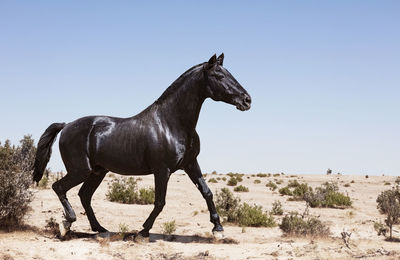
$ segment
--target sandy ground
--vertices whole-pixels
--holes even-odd
[[[358,176],[318,175],[297,175],[259,178],[245,175],[241,184],[249,187],[250,193],[235,193],[244,202],[261,205],[266,210],[270,210],[275,199],[281,201],[285,212],[296,210],[303,213],[306,202],[287,201],[287,197],[280,196],[277,191],[273,192],[264,186],[269,180],[282,179],[283,183],[279,187],[285,186],[289,180],[295,179],[315,187],[326,181],[337,181],[342,192],[348,193],[353,202],[353,207],[348,209],[310,209],[310,213],[328,224],[332,233],[329,238],[321,239],[284,237],[279,228],[244,228],[224,223],[224,237],[238,243],[227,243],[219,242],[212,238],[211,230],[213,226],[209,221],[209,215],[204,199],[187,176],[181,173],[176,173],[171,176],[168,188],[166,203],[163,211],[157,219],[151,232],[149,240],[127,241],[89,237],[73,238],[67,241],[61,241],[50,234],[43,232],[47,220],[53,217],[60,221],[62,216],[62,206],[52,189],[34,189],[34,199],[31,204],[32,210],[24,222],[34,228],[22,231],[8,232],[0,232],[0,258],[7,259],[345,259],[358,258],[381,259],[400,259],[400,242],[386,242],[383,236],[378,236],[373,227],[374,221],[383,221],[384,217],[376,210],[376,199],[379,193],[390,188],[385,182],[393,184],[396,177],[384,176]],[[106,194],[112,178],[109,173],[94,195],[92,205],[100,223],[110,231],[118,232],[121,224],[127,225],[130,230],[140,230],[143,223],[152,209],[153,205],[128,205],[106,201]],[[68,198],[74,208],[78,218],[71,228],[76,232],[83,232],[87,235],[93,234],[77,194],[80,186],[69,191]],[[172,220],[176,221],[177,229],[172,240],[162,235],[162,223]],[[352,232],[349,248],[345,246],[339,234],[343,231]],[[153,186],[153,176],[144,176],[139,183],[139,187]],[[213,192],[227,186],[222,180],[217,183],[208,183]],[[207,179],[227,176],[208,174]],[[393,235],[400,237],[398,225]],[[353,180],[349,188],[343,186]],[[253,183],[256,179],[261,180],[259,184]],[[279,224],[282,217],[276,217]]]

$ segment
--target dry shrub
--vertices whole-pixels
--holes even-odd
[[[282,205],[280,201],[276,200],[274,203],[273,201],[271,213],[274,215],[283,215],[283,212]]]
[[[396,224],[400,223],[400,189],[398,186],[397,188],[389,190],[383,191],[378,197],[376,201],[378,203],[377,207],[379,210],[381,214],[385,214],[387,217],[385,220],[385,224],[389,227],[390,239],[392,239],[392,229],[394,224]]]
[[[282,223],[279,226],[286,235],[299,236],[321,237],[325,237],[329,236],[330,232],[328,227],[318,219],[315,217],[306,215],[301,215],[297,212],[291,212],[282,219]]]
[[[176,221],[174,220],[170,221],[168,221],[163,223],[162,230],[163,234],[166,235],[170,235],[174,232],[176,231]]]
[[[260,184],[261,182],[261,180],[257,179],[255,181],[254,179],[254,184]]]
[[[22,220],[29,209],[29,204],[32,200],[32,193],[29,188],[32,183],[32,168],[36,149],[33,144],[34,142],[30,135],[26,135],[20,142],[19,147],[11,146],[8,140],[2,146],[0,142],[0,228],[4,229],[8,229],[22,224]]]
[[[60,236],[60,232],[59,225],[56,220],[55,218],[51,217],[50,219],[46,220],[45,230],[56,237],[58,237]]]

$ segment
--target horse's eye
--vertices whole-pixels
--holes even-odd
[[[222,80],[224,77],[224,75],[216,75],[216,77],[218,80]]]

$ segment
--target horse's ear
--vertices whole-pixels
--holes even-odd
[[[224,54],[223,52],[217,59],[218,64],[221,66],[223,66]]]
[[[206,65],[206,69],[209,69],[213,67],[217,62],[216,54],[214,54],[209,60]]]

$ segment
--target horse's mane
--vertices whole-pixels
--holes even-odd
[[[169,86],[155,102],[156,103],[158,104],[162,102],[168,98],[170,96],[177,93],[177,92],[180,87],[184,87],[183,81],[187,81],[188,78],[193,77],[194,72],[198,72],[195,70],[204,64],[205,63],[200,63],[202,64],[198,64],[190,68],[186,71]]]

